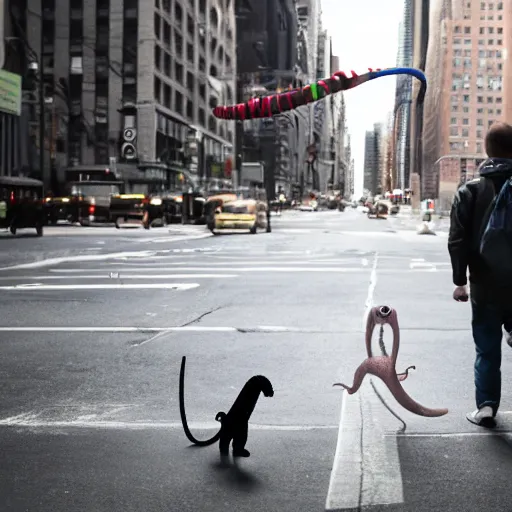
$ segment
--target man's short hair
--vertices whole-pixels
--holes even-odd
[[[486,152],[489,158],[512,158],[512,126],[506,123],[499,122],[491,126],[486,135],[485,140],[485,146]]]

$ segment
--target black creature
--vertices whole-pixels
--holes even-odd
[[[185,411],[184,388],[186,356],[183,356],[181,365],[179,389],[180,411],[181,419],[186,436],[194,444],[200,446],[207,446],[219,441],[220,454],[223,456],[229,455],[229,444],[233,440],[233,457],[250,457],[250,452],[245,447],[248,436],[248,423],[259,397],[261,391],[267,397],[271,397],[275,394],[271,383],[265,376],[254,376],[247,381],[228,413],[218,412],[215,419],[221,423],[219,431],[210,439],[203,441],[195,439],[188,427]]]

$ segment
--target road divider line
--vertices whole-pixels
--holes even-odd
[[[92,333],[99,332],[122,333],[143,333],[188,332],[230,332],[253,333],[268,333],[303,332],[300,328],[280,326],[264,326],[244,327],[222,326],[207,326],[191,325],[189,326],[155,327],[135,326],[0,326],[0,332],[81,332]],[[323,332],[321,329],[313,332]],[[306,330],[305,333],[309,333],[312,331]]]
[[[377,282],[377,270],[379,255],[377,251],[374,256],[372,267],[370,275],[370,279],[367,296],[365,303],[365,308],[362,321],[362,331],[364,332],[366,329],[367,318],[370,311],[373,306],[373,299],[376,286]]]
[[[45,428],[74,428],[109,429],[123,430],[122,429],[136,430],[143,429],[163,429],[161,430],[174,429],[181,430],[183,427],[181,422],[152,421],[148,420],[142,421],[127,421],[91,420],[88,416],[83,419],[79,417],[75,420],[64,421],[39,419],[40,414],[22,414],[0,420],[0,427],[12,427]],[[250,423],[250,430],[269,431],[302,431],[325,430],[336,430],[338,427],[334,425],[276,425],[258,424]],[[188,426],[193,430],[219,430],[219,422],[206,422],[204,423],[192,423]]]
[[[32,283],[30,284],[24,284],[9,286],[0,286],[0,290],[9,291],[55,291],[72,290],[76,291],[87,290],[117,290],[136,289],[140,290],[159,289],[170,289],[180,291],[189,290],[201,286],[197,283],[157,283],[135,284],[131,283],[125,284],[120,283],[116,284],[80,284],[58,285],[45,285],[41,283]]]
[[[0,268],[0,271],[23,269],[28,269],[39,268],[73,262],[100,261],[125,257],[148,257],[157,253],[154,251],[132,251],[130,252],[126,252],[110,253],[90,255],[80,255],[45,259],[33,262],[10,266]],[[177,237],[167,240],[170,242],[175,242],[201,239],[211,237],[212,233],[206,233],[204,234],[195,236]],[[137,238],[132,241],[138,242]]]
[[[385,436],[376,414],[389,415],[366,379],[357,393],[350,395],[344,390],[338,438],[326,503],[326,510],[357,509],[361,507],[399,504],[404,503],[403,488],[396,436]]]
[[[183,279],[206,278],[231,278],[238,277],[238,275],[230,274],[126,274],[122,271],[112,272],[115,276],[106,271],[106,269],[102,271],[104,275],[84,275],[80,274],[74,275],[56,275],[34,276],[16,276],[15,280],[20,281],[23,280],[66,280],[73,279],[80,280],[103,279],[117,279],[121,280],[126,279],[139,279],[143,280],[148,279]],[[14,280],[12,277],[0,277],[0,281]]]

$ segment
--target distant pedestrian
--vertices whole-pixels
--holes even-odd
[[[497,203],[495,199],[503,188],[503,193],[512,193],[512,186],[508,181],[512,176],[512,126],[504,123],[492,125],[486,136],[485,143],[488,158],[480,167],[480,177],[461,185],[456,194],[452,205],[448,246],[451,259],[455,289],[452,297],[459,302],[466,302],[469,298],[466,273],[469,268],[470,293],[472,312],[472,332],[476,350],[476,359],[474,365],[474,379],[476,391],[476,410],[466,415],[467,419],[476,425],[491,428],[497,424],[495,418],[500,405],[501,391],[501,350],[503,334],[502,327],[512,329],[512,261],[503,265],[493,263],[501,254],[506,254],[512,244],[504,238],[505,230],[500,228],[497,218],[503,223],[510,222],[508,215],[512,215],[512,211],[506,201]],[[482,239],[491,216],[493,220],[493,229]],[[493,247],[489,249],[490,232],[492,237]]]

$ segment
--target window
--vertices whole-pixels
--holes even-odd
[[[502,114],[502,110],[500,109],[496,109],[496,115],[500,116]]]
[[[483,138],[483,134],[482,130],[477,130],[476,135],[477,138],[481,139]]]
[[[171,109],[171,88],[168,84],[164,84],[163,99],[163,104],[166,108]]]
[[[483,96],[477,96],[477,103],[483,103]]]
[[[454,39],[453,42],[454,45],[459,45],[461,44],[461,40],[458,38],[456,39]]]
[[[161,80],[157,77],[155,77],[154,80],[154,97],[157,102],[160,102],[161,90]]]
[[[469,119],[467,118],[465,118],[464,117],[463,122],[462,124],[467,126],[468,124],[469,126]]]
[[[476,146],[477,150],[477,154],[478,152],[479,154],[483,152],[482,147],[482,143],[478,142],[477,142]]]
[[[464,41],[464,45],[471,45],[471,39],[465,39]]]
[[[82,58],[81,56],[73,56],[75,57],[71,57],[70,70],[70,74],[79,75],[83,75]]]
[[[477,126],[483,126],[483,120],[480,118],[481,119],[477,119]]]
[[[183,66],[176,62],[175,65],[175,78],[174,76],[175,81],[181,84],[183,84],[184,76]]]
[[[450,130],[450,136],[458,136],[458,128],[456,127],[451,127]]]
[[[462,129],[462,137],[467,137],[465,138],[469,137],[469,130],[467,129]]]
[[[463,98],[463,102],[465,103],[469,103],[470,99],[469,95],[464,95]]]
[[[457,119],[454,117],[452,117],[450,121],[450,124],[457,124]]]
[[[155,54],[154,52],[155,57],[154,58],[155,62],[155,66],[157,70],[160,70],[161,68],[162,55],[161,48],[157,45],[155,45]]]
[[[193,120],[193,103],[191,100],[187,100],[186,115],[188,118]]]
[[[487,97],[487,104],[492,104],[493,102],[493,98],[491,97]]]
[[[484,34],[485,30],[482,26],[479,30],[479,34]]]
[[[471,27],[467,26],[465,27],[464,28],[464,33],[466,34],[470,34],[471,32]]]
[[[455,26],[454,33],[458,34],[461,33],[461,27],[459,26]]]
[[[488,27],[488,32],[489,34],[493,34],[494,32],[494,27]]]
[[[483,114],[484,110],[483,108],[478,108],[477,110],[477,114]]]
[[[175,96],[175,111],[179,114],[181,115],[183,112],[183,95],[178,91],[176,91]]]
[[[463,107],[463,112],[465,113],[469,113],[469,107]]]

